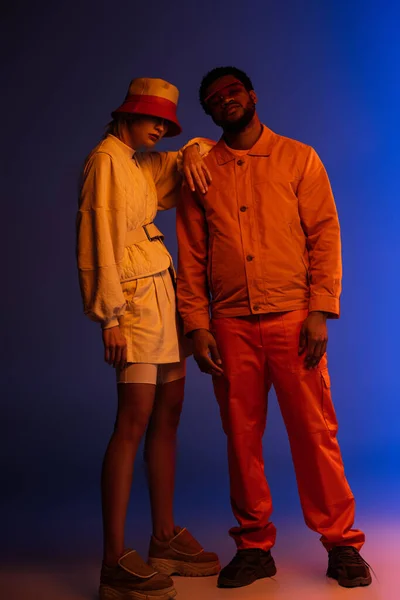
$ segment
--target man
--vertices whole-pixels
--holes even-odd
[[[289,437],[304,517],[307,525],[321,535],[321,540],[329,555],[327,574],[347,588],[371,584],[369,568],[358,552],[366,539],[362,532],[353,528],[355,503],[345,475],[337,437],[337,423],[331,397],[326,355],[327,339],[327,318],[338,318],[341,287],[341,255],[339,221],[328,177],[316,152],[307,145],[275,134],[261,123],[256,111],[257,97],[249,77],[234,67],[220,67],[204,76],[200,89],[200,101],[205,111],[223,131],[222,139],[211,149],[205,161],[213,182],[205,194],[184,189],[177,216],[177,229],[179,245],[178,304],[186,332],[194,341],[194,356],[201,370],[212,375],[224,430],[227,436],[232,510],[239,524],[229,532],[237,544],[237,554],[221,572],[218,581],[219,587],[240,587],[277,573],[270,550],[275,543],[276,529],[270,519],[272,508],[271,496],[264,472],[262,441],[266,420],[268,389],[274,385]]]

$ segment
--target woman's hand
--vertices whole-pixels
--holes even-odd
[[[191,191],[195,191],[196,184],[204,195],[208,190],[208,186],[211,182],[211,175],[207,167],[204,162],[199,150],[199,145],[196,143],[186,147],[183,151],[183,173],[187,183]]]
[[[118,325],[102,331],[103,342],[105,351],[105,362],[106,362],[115,368],[119,367],[121,369],[125,367],[127,362],[127,342]]]

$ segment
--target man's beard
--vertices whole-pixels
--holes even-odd
[[[221,127],[225,132],[230,133],[239,133],[247,127],[253,118],[255,114],[256,110],[256,105],[252,102],[245,107],[243,115],[235,121],[218,121],[216,120],[214,121],[216,125]]]

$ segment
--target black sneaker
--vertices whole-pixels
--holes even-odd
[[[256,548],[239,550],[229,564],[221,570],[218,579],[217,586],[223,588],[235,588],[249,585],[258,579],[270,577],[274,576],[277,572],[274,560],[270,551],[266,551]]]
[[[372,579],[370,572],[370,565],[362,558],[357,549],[351,546],[338,546],[330,550],[328,563],[327,576],[338,581],[339,585],[349,588],[363,586],[371,585]]]

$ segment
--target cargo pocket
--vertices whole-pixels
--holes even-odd
[[[327,368],[325,368],[320,371],[322,382],[322,407],[324,419],[328,430],[334,434],[336,434],[338,430],[338,424],[335,411],[332,400],[331,393],[331,385],[330,376]]]

